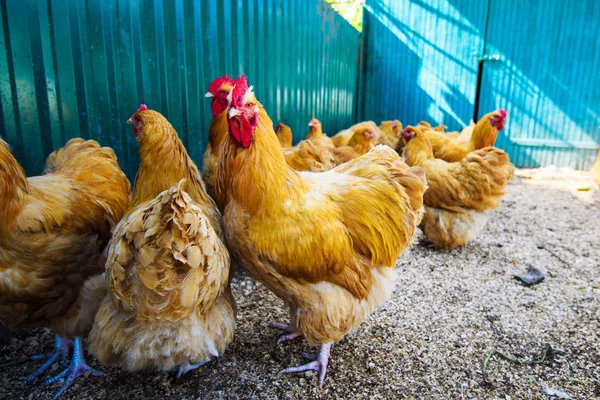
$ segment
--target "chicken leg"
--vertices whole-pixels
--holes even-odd
[[[31,360],[38,360],[46,358],[48,359],[33,373],[27,377],[27,380],[31,382],[32,381],[47,370],[50,366],[56,362],[60,356],[64,361],[68,358],[69,352],[72,345],[72,341],[66,338],[60,337],[59,335],[55,335],[55,339],[54,350],[50,353],[31,356]]]
[[[327,366],[330,358],[330,354],[333,344],[322,344],[318,355],[307,354],[303,354],[303,356],[312,361],[302,366],[286,368],[279,373],[293,373],[304,372],[309,370],[313,370],[319,372],[319,384],[321,387],[323,386],[326,373]]]
[[[285,341],[292,340],[298,337],[302,337],[301,333],[295,332],[294,332],[292,328],[290,326],[283,324],[273,322],[269,322],[269,327],[275,328],[288,333],[282,335],[278,337],[277,343],[281,343]]]
[[[54,377],[46,380],[46,384],[50,384],[58,380],[64,381],[63,385],[54,397],[54,400],[58,399],[78,377],[89,374],[93,376],[103,376],[103,373],[92,368],[87,365],[83,357],[83,351],[80,337],[76,337],[74,341],[73,354],[69,367]]]

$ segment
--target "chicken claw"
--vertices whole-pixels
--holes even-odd
[[[195,363],[191,364],[188,362],[184,363],[178,366],[176,370],[176,377],[177,379],[181,377],[183,375],[190,371],[198,368],[209,363],[214,359],[210,358],[206,360],[198,363]]]
[[[269,327],[275,328],[285,332],[288,332],[288,334],[284,334],[278,337],[277,343],[281,343],[285,341],[292,340],[298,337],[302,337],[301,333],[294,332],[290,326],[283,324],[273,322],[269,322]]]
[[[55,339],[54,350],[50,353],[31,356],[31,360],[38,360],[42,359],[47,358],[43,365],[39,367],[36,371],[27,377],[27,380],[31,382],[32,381],[47,370],[60,356],[65,361],[68,357],[70,348],[73,344],[71,340],[55,335]]]
[[[326,373],[327,366],[330,358],[330,352],[333,344],[323,344],[320,350],[318,355],[303,354],[304,357],[312,361],[307,364],[300,366],[287,368],[279,372],[282,373],[293,373],[304,372],[309,370],[313,370],[319,372],[319,384],[321,387],[323,386]]]
[[[83,351],[80,337],[76,337],[74,341],[73,356],[69,367],[54,377],[46,380],[45,384],[50,384],[58,380],[64,381],[63,385],[53,398],[55,400],[59,398],[69,387],[75,380],[77,378],[84,375],[86,376],[90,375],[95,376],[102,376],[105,374],[95,370],[87,365],[83,357]]]

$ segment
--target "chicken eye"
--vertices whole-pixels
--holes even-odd
[[[245,107],[250,108],[254,107],[255,104],[252,102],[250,102],[245,105],[247,106]]]

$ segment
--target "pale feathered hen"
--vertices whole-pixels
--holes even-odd
[[[508,179],[512,177],[512,165],[507,154],[502,150],[492,147],[488,147],[468,153],[460,162],[449,162],[434,158],[430,143],[421,128],[409,126],[401,133],[405,142],[404,155],[407,163],[412,166],[420,166],[425,170],[429,186],[424,196],[425,214],[420,226],[426,236],[436,245],[443,248],[453,248],[463,244],[474,237],[485,225],[489,212],[499,206]]]
[[[130,119],[138,139],[141,162],[136,178],[133,204],[127,215],[116,228],[110,243],[105,273],[111,289],[103,301],[90,334],[90,350],[104,363],[115,363],[128,370],[150,369],[167,370],[177,367],[178,375],[204,364],[213,358],[222,355],[233,336],[235,325],[235,306],[230,290],[230,259],[222,237],[221,217],[214,202],[207,194],[199,173],[173,128],[163,116],[142,106]]]
[[[65,383],[56,395],[60,396],[76,378],[86,373],[99,374],[84,363],[80,336],[86,335],[91,329],[96,312],[106,291],[103,276],[105,260],[103,253],[111,236],[111,231],[124,214],[130,200],[130,183],[120,168],[113,150],[99,145],[95,140],[73,139],[48,157],[46,175],[27,178],[23,170],[11,153],[6,143],[0,140],[0,260],[0,319],[12,328],[47,327],[56,332],[55,348],[47,360],[28,380],[38,377],[61,356],[66,357],[69,353],[72,342],[66,337],[75,336],[72,359],[68,368],[52,380],[65,378]]]

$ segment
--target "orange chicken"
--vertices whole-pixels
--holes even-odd
[[[391,121],[383,121],[379,126],[379,135],[378,144],[387,145],[393,149],[398,150],[399,143],[403,143],[398,136],[403,127],[401,122],[397,120]]]
[[[206,185],[206,189],[209,195],[214,199],[215,172],[219,154],[220,145],[224,137],[227,133],[227,124],[225,111],[228,105],[227,96],[235,82],[226,75],[216,79],[209,85],[209,89],[205,96],[212,99],[211,104],[211,109],[213,116],[209,129],[209,140],[204,152],[202,167],[202,176]]]
[[[471,137],[468,141],[464,140],[458,138],[454,139],[443,133],[430,129],[421,127],[422,132],[426,135],[430,143],[435,157],[450,162],[455,162],[459,161],[472,151],[488,147],[493,146],[496,140],[498,132],[503,129],[507,114],[503,108],[483,116],[474,127]]]
[[[376,127],[374,128],[368,125],[364,125],[355,129],[353,137],[350,140],[347,145],[341,146],[334,148],[333,153],[336,165],[342,164],[357,157],[366,153],[375,147],[379,135]]]
[[[291,129],[280,122],[275,129],[276,134],[283,150],[284,156],[288,165],[297,171],[304,171],[321,172],[329,170],[335,166],[335,160],[332,152],[333,146],[327,146],[327,137],[323,135],[318,120],[313,119],[309,125],[313,124],[317,130],[313,137],[310,131],[307,135],[307,139],[301,141],[295,146],[291,147]],[[286,146],[289,142],[290,146]]]
[[[229,135],[225,140],[217,171],[216,196],[225,204],[224,225],[231,254],[254,277],[287,303],[291,311],[290,325],[272,324],[288,333],[281,339],[303,336],[311,345],[321,345],[321,351],[306,366],[283,369],[285,373],[318,370],[320,385],[324,382],[332,345],[361,323],[391,295],[394,285],[394,266],[398,257],[412,242],[421,218],[423,193],[426,187],[425,176],[421,168],[409,168],[391,148],[380,145],[370,152],[332,170],[322,173],[298,172],[288,167],[273,130],[271,120],[242,75],[237,81],[228,112]]]
[[[312,118],[308,125],[309,127],[309,131],[304,138],[307,140],[311,140],[320,145],[318,146],[329,148],[327,149],[333,150],[334,146],[331,138],[324,134],[323,131],[321,122],[317,118]]]
[[[408,165],[424,167],[429,187],[424,196],[425,214],[420,226],[426,237],[440,248],[454,248],[465,243],[476,235],[486,223],[489,211],[498,207],[506,184],[512,173],[512,166],[506,153],[500,149],[489,147],[471,152],[459,162],[450,163],[440,159],[435,159],[427,137],[420,128],[408,126],[402,133],[405,143],[404,155]]]
[[[336,165],[333,153],[328,149],[319,145],[320,144],[312,140],[302,140],[294,147],[282,149],[287,164],[296,171],[302,171],[321,172],[329,170]]]
[[[130,199],[130,183],[120,168],[113,150],[90,140],[72,139],[63,148],[49,155],[48,172],[42,176],[27,178],[23,170],[11,153],[6,143],[0,140],[0,271],[0,320],[12,328],[47,327],[56,333],[55,348],[47,360],[28,380],[38,377],[60,357],[67,357],[72,343],[66,336],[75,336],[72,359],[68,368],[50,381],[64,378],[64,384],[56,396],[60,396],[77,377],[85,374],[100,375],[84,362],[80,336],[88,334],[106,288],[103,277],[105,258],[103,253],[111,236],[111,231],[124,214]]]
[[[280,144],[282,148],[288,148],[292,147],[293,139],[293,134],[290,127],[281,122],[275,127],[275,131],[278,138]]]
[[[354,125],[347,129],[343,130],[339,132],[331,138],[333,144],[337,147],[344,146],[348,145],[349,142],[352,138],[357,129],[368,128],[372,128],[376,131],[378,126],[372,121],[364,121]]]
[[[169,370],[176,367],[178,376],[223,354],[228,344],[232,339],[235,326],[235,306],[230,290],[230,258],[224,243],[221,216],[214,202],[208,195],[197,168],[189,157],[175,130],[162,115],[142,105],[129,120],[138,139],[141,163],[136,177],[132,204],[127,214],[117,226],[111,240],[106,268],[106,277],[110,287],[109,293],[104,297],[89,338],[91,351],[104,363],[115,363],[130,371],[145,369]]]

